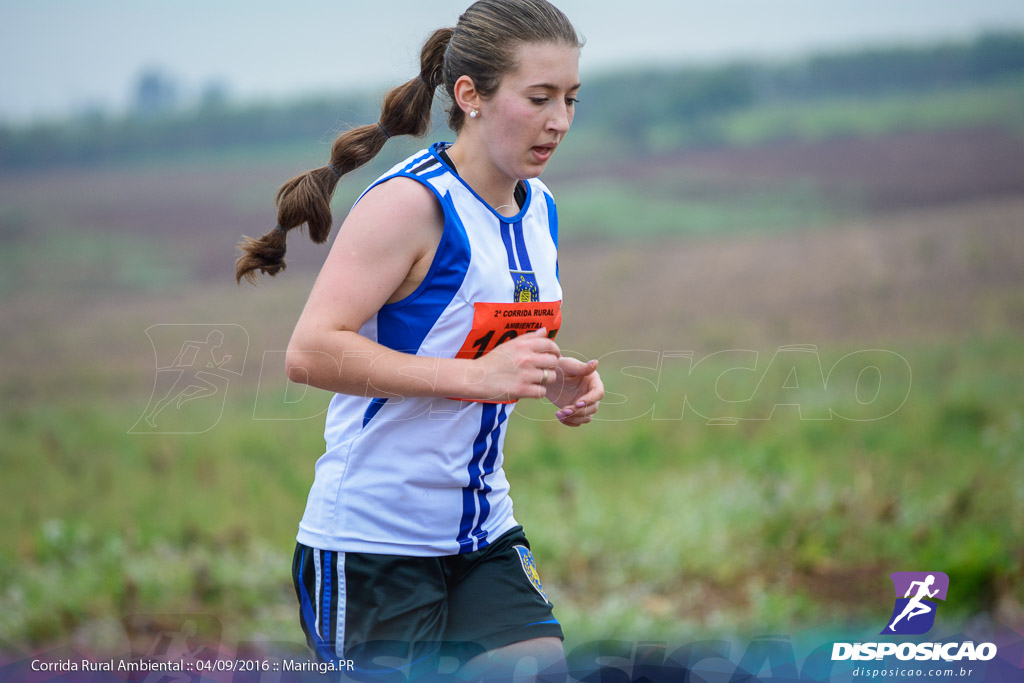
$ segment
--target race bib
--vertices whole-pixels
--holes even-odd
[[[547,328],[547,337],[553,339],[559,331],[561,320],[561,301],[549,302],[505,303],[475,302],[474,307],[474,318],[472,328],[456,357],[474,359],[479,358],[505,342],[542,327]]]
[[[553,339],[557,334],[561,324],[561,301],[553,302],[503,303],[476,302],[474,306],[474,319],[472,327],[456,357],[471,359],[479,358],[503,343],[544,326],[547,331],[547,337]],[[516,401],[479,401],[485,403],[513,403]]]

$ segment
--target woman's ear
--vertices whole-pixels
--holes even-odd
[[[453,89],[455,103],[463,112],[468,117],[471,111],[480,109],[482,99],[479,92],[475,87],[473,80],[468,75],[462,75],[455,83]]]

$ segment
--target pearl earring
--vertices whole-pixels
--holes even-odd
[[[473,109],[469,114],[470,118],[476,118],[479,116],[479,112],[477,109]]]

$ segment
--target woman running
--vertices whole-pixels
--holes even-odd
[[[288,378],[335,392],[326,419],[326,451],[320,458],[297,537],[293,571],[303,629],[321,661],[354,660],[357,670],[382,653],[430,668],[443,647],[459,655],[469,671],[532,657],[540,670],[559,665],[563,635],[538,576],[526,537],[514,518],[502,453],[508,417],[518,399],[547,398],[561,423],[575,427],[590,422],[604,393],[596,365],[562,356],[554,339],[561,325],[561,294],[557,264],[558,219],[551,193],[538,178],[571,126],[579,86],[578,59],[581,42],[569,19],[544,0],[482,0],[470,6],[454,27],[435,30],[422,48],[419,75],[386,94],[379,122],[347,131],[334,142],[329,164],[288,181],[278,192],[278,226],[259,239],[246,238],[236,271],[238,279],[282,271],[286,232],[307,223],[312,240],[325,242],[332,225],[329,202],[339,177],[371,160],[391,136],[425,134],[435,89],[441,85],[449,98],[448,123],[457,136],[454,143],[438,142],[393,167],[363,193],[342,224],[288,345]]]

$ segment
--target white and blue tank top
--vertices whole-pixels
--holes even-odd
[[[370,398],[336,393],[329,406],[325,429],[326,451],[316,462],[315,477],[296,539],[303,544],[325,550],[427,556],[449,555],[476,551],[517,525],[503,467],[502,447],[514,404],[437,398]],[[508,218],[496,212],[463,181],[443,157],[447,143],[437,143],[392,168],[369,187],[396,177],[411,178],[431,189],[444,212],[443,233],[427,275],[415,291],[398,302],[385,305],[359,329],[360,334],[388,348],[420,356],[476,358],[504,342],[544,324],[552,335],[561,324],[561,293],[557,265],[558,222],[554,201],[544,184],[536,178],[525,181],[525,193],[519,213]]]

